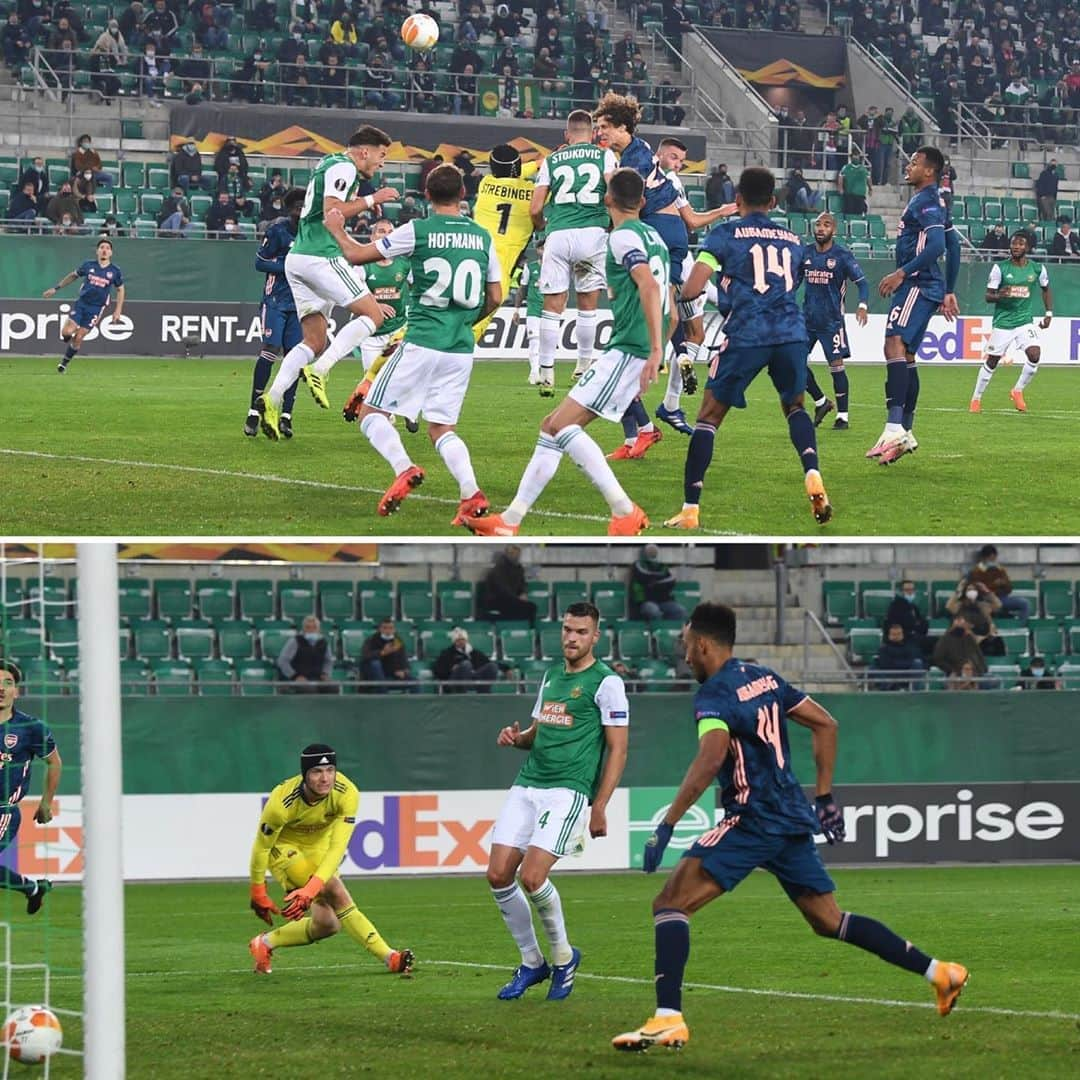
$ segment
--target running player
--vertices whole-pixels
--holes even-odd
[[[301,772],[276,786],[263,807],[250,859],[250,905],[256,916],[273,928],[272,914],[283,914],[289,923],[256,936],[248,943],[256,974],[270,975],[273,949],[308,945],[344,930],[358,944],[363,946],[393,973],[408,973],[413,964],[413,953],[410,949],[392,950],[364,914],[360,912],[337,873],[355,826],[360,792],[353,783],[336,768],[336,751],[324,744],[309,744],[300,753]],[[268,870],[286,892],[280,911],[270,898],[265,884]]]
[[[509,297],[512,278],[529,243],[533,230],[531,203],[535,187],[532,177],[538,171],[535,162],[524,167],[519,150],[508,144],[498,144],[489,153],[489,174],[480,180],[472,218],[492,236],[503,273],[502,287],[504,297]],[[492,313],[477,323],[474,329],[474,338],[479,342],[492,318]]]
[[[431,216],[406,223],[375,243],[358,244],[346,235],[341,211],[327,213],[327,226],[341,244],[346,260],[361,266],[397,256],[409,257],[413,283],[405,341],[376,377],[359,413],[361,432],[394,470],[395,480],[377,505],[380,516],[392,514],[425,477],[424,471],[413,463],[389,417],[398,414],[413,422],[423,413],[432,442],[459,486],[461,503],[451,524],[462,524],[467,515],[487,513],[488,501],[478,487],[467,446],[455,430],[473,366],[475,342],[471,331],[475,323],[501,304],[501,269],[491,236],[459,211],[464,189],[460,170],[446,162],[433,169],[427,179],[426,195],[432,209]]]
[[[900,220],[896,249],[897,269],[881,280],[878,291],[882,297],[893,297],[885,331],[886,391],[887,422],[881,436],[865,456],[887,466],[919,447],[912,430],[919,389],[916,355],[932,315],[940,308],[949,316],[951,288],[942,274],[938,259],[950,249],[946,229],[952,223],[937,185],[945,162],[940,149],[926,145],[915,152],[905,170],[905,180],[915,190]]]
[[[815,404],[814,427],[819,426],[825,416],[835,408],[838,413],[833,428],[843,430],[849,427],[849,381],[843,362],[851,356],[844,321],[844,300],[847,280],[854,282],[858,288],[859,302],[855,317],[859,326],[867,325],[869,291],[868,284],[861,268],[850,250],[834,242],[836,219],[828,212],[818,216],[814,224],[815,245],[804,248],[803,264],[804,288],[804,311],[808,335],[808,355],[807,390]],[[810,354],[818,342],[829,365],[836,401],[831,401],[819,387],[809,366]]]
[[[44,826],[52,820],[52,805],[60,779],[62,763],[52,734],[43,722],[17,709],[15,705],[20,693],[21,670],[13,662],[0,660],[0,733],[4,750],[0,763],[0,854],[16,841],[21,821],[19,803],[28,791],[32,763],[35,756],[47,762],[42,795],[34,815],[35,822]],[[28,878],[0,864],[0,887],[22,893],[27,898],[27,914],[32,915],[38,912],[52,886],[51,881]]]
[[[1010,239],[1010,261],[1003,263],[995,263],[990,272],[985,297],[987,303],[994,305],[991,336],[988,343],[986,360],[980,369],[969,409],[974,413],[981,412],[981,399],[1001,358],[1013,348],[1025,352],[1025,362],[1010,396],[1019,412],[1027,412],[1023,391],[1036,373],[1041,354],[1038,335],[1033,324],[1032,295],[1036,282],[1040,285],[1045,312],[1039,324],[1040,329],[1048,329],[1052,318],[1052,299],[1049,276],[1044,266],[1028,259],[1028,236],[1019,230]]]
[[[538,385],[540,381],[539,342],[543,300],[539,285],[540,270],[544,247],[544,237],[539,237],[534,244],[537,258],[523,267],[516,296],[515,311],[512,320],[512,327],[516,327],[520,320],[520,309],[523,299],[526,306],[526,327],[529,357],[529,385]]]
[[[255,269],[265,274],[261,311],[262,349],[256,361],[249,409],[243,430],[245,436],[256,437],[259,431],[259,413],[255,404],[267,385],[273,364],[303,339],[295,305],[285,272],[285,258],[295,238],[302,205],[306,194],[303,189],[294,188],[287,193],[284,200],[285,215],[268,226],[255,258]],[[285,392],[279,422],[279,433],[284,439],[293,438],[292,411],[298,383],[298,378]]]
[[[364,366],[363,377],[347,401],[342,415],[347,422],[354,421],[375,377],[404,338],[411,276],[409,260],[402,255],[391,259],[380,259],[364,268],[366,283],[383,310],[384,320],[378,333],[363,340],[360,346],[361,358]],[[379,218],[371,228],[371,242],[375,244],[394,230],[394,224],[385,218]]]
[[[668,251],[657,233],[638,219],[644,196],[644,179],[634,170],[620,167],[608,180],[604,201],[614,226],[607,241],[606,276],[612,300],[613,330],[608,347],[584,374],[557,408],[542,421],[538,443],[509,508],[501,514],[465,518],[464,525],[478,535],[516,536],[523,518],[554,476],[565,453],[600,490],[612,512],[607,535],[637,535],[650,524],[643,511],[629,499],[605,459],[602,450],[583,429],[598,417],[618,422],[631,401],[655,381],[663,351],[664,326],[668,317]]]
[[[76,302],[61,331],[61,337],[68,345],[57,367],[58,372],[64,373],[79,350],[87,333],[97,326],[109,304],[112,288],[116,288],[116,308],[110,320],[117,323],[121,317],[126,293],[122,273],[119,267],[112,263],[113,246],[111,241],[103,238],[96,244],[96,259],[86,261],[63,277],[57,285],[44,291],[43,298],[48,299],[79,277],[85,278]]]
[[[270,389],[257,399],[263,433],[275,440],[279,437],[278,419],[284,395],[298,375],[303,376],[320,408],[329,408],[324,379],[330,369],[382,325],[383,312],[365,284],[364,277],[341,258],[341,249],[324,226],[325,213],[336,208],[346,219],[398,196],[396,189],[385,187],[368,196],[356,197],[362,177],[369,180],[381,168],[391,141],[386,133],[368,124],[355,131],[344,152],[329,155],[320,161],[308,185],[295,240],[286,258],[286,274],[305,338],[286,354]],[[335,306],[346,308],[353,315],[328,346],[326,321]]]
[[[546,245],[541,265],[540,288],[544,298],[539,337],[540,396],[554,396],[554,362],[559,340],[562,314],[566,306],[571,279],[575,288],[577,308],[576,330],[577,370],[584,371],[591,363],[596,334],[597,308],[601,291],[605,286],[604,269],[609,217],[605,203],[606,182],[617,166],[613,151],[593,144],[592,116],[584,110],[573,110],[567,117],[565,133],[567,144],[549,154],[540,167],[530,207],[534,229],[546,232]]]
[[[793,232],[766,216],[774,204],[775,177],[768,169],[753,166],[742,171],[736,194],[740,217],[711,230],[682,293],[685,300],[693,300],[701,293],[710,277],[721,268],[731,302],[724,348],[715,354],[687,455],[684,473],[684,503],[681,511],[665,523],[666,528],[691,529],[699,528],[699,507],[705,475],[711,461],[716,430],[732,407],[745,408],[745,390],[762,369],[767,367],[789,426],[789,435],[803,469],[805,487],[816,522],[824,525],[833,514],[819,470],[814,424],[803,406],[807,364],[805,319],[795,296],[802,279],[803,244]]]
[[[689,917],[736,886],[758,866],[772,873],[816,934],[855,945],[928,980],[934,988],[940,1015],[951,1012],[969,976],[962,965],[936,960],[872,918],[838,909],[831,880],[815,845],[814,834],[822,833],[829,844],[846,839],[844,817],[831,792],[837,747],[837,722],[824,708],[769,669],[735,658],[736,615],[723,604],[706,603],[696,606],[685,631],[686,659],[700,685],[693,702],[699,749],[663,819],[645,845],[644,870],[655,873],[677,822],[716,779],[721,787],[722,822],[702,835],[684,854],[653,903],[657,1012],[639,1029],[616,1036],[612,1045],[621,1050],[643,1050],[655,1045],[679,1048],[691,1038],[680,1005],[683,976],[690,949]],[[810,805],[791,767],[788,718],[810,729],[816,771],[816,805]]]
[[[551,978],[547,1000],[563,999],[570,995],[582,952],[569,944],[559,892],[548,877],[559,858],[583,851],[586,825],[593,839],[607,835],[606,807],[621,778],[627,758],[629,710],[625,687],[620,677],[593,653],[599,637],[599,610],[589,602],[571,603],[563,617],[561,641],[564,660],[548,669],[540,685],[530,727],[523,732],[516,721],[500,730],[496,745],[529,751],[494,825],[487,874],[492,895],[521,954],[521,964],[498,993],[501,1000],[519,999],[530,987]],[[550,968],[542,953],[534,930],[530,900],[540,919],[553,954]]]

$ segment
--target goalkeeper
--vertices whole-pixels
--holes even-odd
[[[311,744],[301,751],[301,773],[274,787],[263,809],[251,857],[251,909],[272,928],[272,914],[283,914],[289,923],[254,937],[249,944],[256,973],[270,975],[272,951],[276,948],[308,945],[343,930],[395,973],[410,972],[414,957],[409,949],[392,950],[364,914],[359,911],[337,873],[356,821],[360,793],[354,784],[336,770],[336,751],[323,744]],[[267,868],[286,891],[280,911],[267,894],[265,879]]]

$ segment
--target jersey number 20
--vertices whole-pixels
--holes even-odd
[[[425,306],[441,309],[449,308],[451,301],[459,308],[472,309],[480,306],[483,276],[480,263],[473,259],[467,259],[454,266],[446,258],[432,257],[423,262],[423,273],[436,275],[436,280],[420,296],[418,302]]]

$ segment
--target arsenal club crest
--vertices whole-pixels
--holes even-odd
[[[4,744],[7,749],[14,749],[18,743],[18,735],[14,733],[7,733],[4,737]]]
[[[836,258],[828,258],[826,264],[826,265],[829,270],[833,270],[836,265]]]

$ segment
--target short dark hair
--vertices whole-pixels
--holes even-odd
[[[986,544],[980,549],[979,554],[980,559],[984,559],[990,556],[997,556],[998,550],[994,544]]]
[[[742,169],[737,188],[737,192],[741,197],[744,204],[752,208],[767,208],[774,197],[776,183],[774,175],[768,168],[757,166]]]
[[[428,198],[433,204],[442,205],[458,202],[462,196],[463,188],[463,175],[460,169],[451,163],[444,163],[437,166],[428,174],[426,181],[426,193]]]
[[[628,212],[633,212],[639,209],[644,193],[644,179],[636,170],[628,167],[620,167],[613,172],[607,184],[608,190],[616,206],[621,210]]]
[[[306,197],[306,188],[294,187],[288,190],[283,201],[285,210],[291,210],[295,205],[303,203]]]
[[[113,251],[113,245],[111,240],[102,236],[95,244],[95,248],[103,244],[107,244]]]
[[[16,685],[20,683],[22,679],[22,672],[19,666],[12,660],[4,658],[0,658],[0,671],[4,671],[11,675]]]
[[[1071,216],[1063,214],[1059,216],[1057,220],[1057,224],[1070,224],[1071,226],[1072,221]]]
[[[381,129],[371,125],[363,125],[354,132],[348,141],[348,146],[370,146],[375,147],[380,146],[389,147],[392,141],[389,135]]]
[[[614,127],[623,127],[632,136],[641,118],[641,108],[637,99],[632,96],[608,92],[603,95],[597,105],[592,115],[594,121],[604,116]]]
[[[673,137],[666,137],[660,141],[659,147],[661,149],[666,146],[673,146],[685,153],[688,152],[688,148],[686,144],[677,138]]]
[[[592,127],[593,121],[592,115],[585,110],[581,109],[574,109],[568,115],[566,121],[566,126],[576,128]]]
[[[584,617],[591,619],[598,624],[600,620],[600,613],[598,608],[591,601],[577,601],[568,605],[563,616]]]
[[[915,153],[923,155],[925,161],[929,163],[934,169],[935,175],[940,178],[945,163],[943,153],[937,148],[930,145],[923,145]]]
[[[1024,229],[1018,229],[1011,234],[1010,240],[1018,238],[1022,238],[1029,247],[1030,245],[1030,236]]]
[[[721,645],[733,648],[736,640],[736,615],[733,609],[721,603],[711,602],[703,602],[696,606],[690,616],[688,623],[692,632],[705,637]]]

